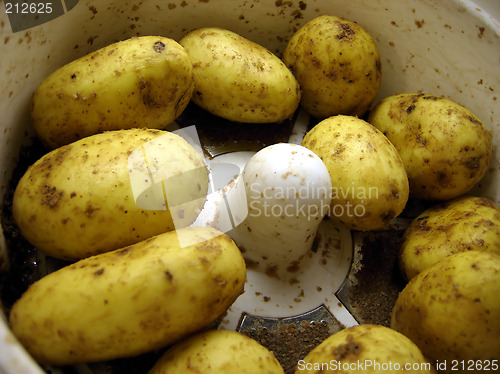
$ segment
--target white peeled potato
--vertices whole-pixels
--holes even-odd
[[[31,105],[31,114],[33,126],[43,143],[51,148],[55,148],[103,131],[143,127],[159,129],[163,128],[177,118],[189,103],[194,88],[191,62],[185,50],[174,40],[159,36],[144,36],[132,38],[112,44],[71,62],[55,71],[44,80],[34,92]]]
[[[434,200],[446,200],[458,197],[469,191],[486,173],[492,156],[492,135],[478,118],[468,109],[446,98],[432,95],[407,93],[391,96],[384,99],[369,113],[368,121],[385,134],[398,150],[405,166],[410,184],[410,194],[415,198]]]
[[[363,27],[352,21],[343,18],[330,15],[322,15],[311,20],[301,27],[290,39],[283,53],[283,60],[296,77],[301,87],[302,94],[301,105],[309,114],[320,119],[340,114],[361,116],[367,111],[379,90],[381,79],[381,63],[378,48],[373,38]]]
[[[227,330],[212,330],[198,334],[175,345],[166,352],[149,372],[149,374],[196,374],[200,373],[207,374],[283,374],[284,372],[278,361],[272,353],[256,341],[238,332]]]
[[[215,229],[194,227],[162,234],[125,248],[84,259],[50,274],[33,284],[14,305],[10,315],[10,323],[12,331],[34,358],[40,363],[60,365],[107,360],[141,354],[167,346],[207,326],[219,317],[243,291],[246,274],[245,263],[238,248],[230,238]],[[179,243],[180,238],[194,244],[184,247]]]
[[[195,86],[192,101],[211,113],[229,120],[238,122],[259,123],[279,122],[291,118],[298,106],[300,98],[300,89],[296,79],[280,59],[267,49],[231,31],[214,27],[199,29],[189,32],[179,42],[186,50],[193,64],[193,69]]]
[[[247,163],[243,172],[243,181],[247,199],[248,213],[243,221],[228,233],[242,250],[247,261],[251,262],[254,269],[259,268],[263,271],[271,272],[283,278],[293,275],[288,269],[303,260],[313,245],[318,227],[330,207],[331,179],[327,168],[318,156],[308,149],[296,144],[281,143],[266,147],[255,154]]]
[[[208,176],[204,160],[189,143],[180,136],[166,131],[147,129],[130,129],[111,131],[94,135],[56,149],[43,156],[28,169],[17,185],[13,200],[13,216],[23,236],[38,249],[54,257],[69,260],[74,260],[123,247],[138,242],[154,235],[190,225],[204,206],[208,184]],[[163,190],[170,192],[165,200]]]

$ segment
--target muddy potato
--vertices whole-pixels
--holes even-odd
[[[413,220],[406,230],[400,250],[399,257],[400,268],[407,279],[411,279],[419,273],[440,260],[455,253],[472,250],[487,251],[500,255],[500,209],[490,200],[484,197],[466,196],[436,205],[426,210]]]
[[[256,341],[238,332],[226,330],[213,330],[198,334],[173,346],[164,354],[150,371],[149,374],[187,374],[192,373],[215,374],[283,374],[284,372],[278,361],[272,353]]]
[[[295,78],[279,58],[263,47],[231,31],[218,28],[202,28],[190,32],[182,38],[179,42],[187,51],[193,64],[195,86],[192,101],[209,112],[232,121],[254,123],[263,123],[280,122],[291,117],[298,106],[300,98],[300,88]]]
[[[422,351],[432,361],[448,362],[446,373],[454,373],[451,366],[453,360],[472,360],[487,365],[485,360],[497,360],[500,356],[500,284],[500,256],[487,252],[469,251],[456,254],[445,258],[423,271],[413,278],[399,295],[392,313],[391,327],[409,337]],[[492,372],[491,366],[484,373]],[[473,372],[484,372],[480,370]]]
[[[180,136],[166,131],[147,129],[129,129],[112,131],[94,135],[54,150],[44,156],[30,167],[17,185],[13,199],[13,215],[22,235],[37,248],[52,256],[68,260],[75,260],[129,245],[155,235],[192,224],[203,207],[208,186],[207,170],[202,157]],[[167,202],[164,197],[163,187],[167,195]]]
[[[246,274],[245,264],[239,249],[227,235],[210,228],[190,227],[162,234],[125,248],[87,258],[52,273],[33,284],[14,305],[10,317],[11,330],[38,362],[58,365],[105,360],[136,355],[164,347],[210,324],[224,312],[243,291]],[[182,247],[178,240],[196,244]]]
[[[408,198],[408,181],[404,167],[396,149],[382,133],[366,122],[356,117],[339,115],[328,118],[322,121],[306,134],[303,140],[302,145],[310,149],[320,157],[328,168],[332,182],[332,197],[329,213],[330,217],[337,219],[351,229],[362,230],[372,230],[381,228],[401,213],[405,206]]]
[[[290,39],[283,53],[283,61],[292,71],[301,86],[302,95],[301,106],[313,116],[322,119],[336,114],[356,115],[360,116],[366,112],[379,90],[381,79],[381,64],[379,52],[376,43],[370,34],[358,24],[346,19],[329,15],[322,15],[310,21],[300,28]]]
[[[299,361],[295,373],[342,373],[346,374],[363,373],[397,373],[402,371],[416,373],[437,373],[424,356],[417,346],[405,336],[387,327],[369,324],[364,324],[351,327],[340,331],[329,337],[307,355],[304,360]]]
[[[161,129],[177,118],[189,103],[194,87],[191,62],[185,50],[174,40],[158,36],[146,36],[132,38],[105,47],[69,63],[55,71],[43,81],[34,93],[31,106],[31,114],[33,125],[40,138],[47,146],[54,148],[103,131],[141,127]]]
[[[371,112],[367,120],[385,134],[399,151],[408,174],[411,195],[418,198],[433,200],[448,200],[465,194],[482,178],[488,168],[492,154],[492,136],[479,119],[468,109],[444,97],[421,94],[401,94],[384,98]]]

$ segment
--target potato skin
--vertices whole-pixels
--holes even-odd
[[[458,253],[445,258],[420,273],[412,279],[399,295],[392,313],[391,327],[409,337],[430,360],[448,361],[447,373],[453,373],[450,366],[453,360],[491,360],[500,358],[500,298],[500,256],[487,252],[470,251]]]
[[[391,96],[381,101],[369,114],[368,121],[386,135],[399,151],[408,174],[411,195],[418,198],[432,200],[446,200],[461,196],[470,190],[483,176],[488,168],[492,155],[492,135],[475,115],[466,108],[446,98],[432,95],[408,93]]]
[[[13,215],[22,235],[36,247],[51,256],[67,260],[75,260],[126,246],[158,234],[191,224],[196,218],[204,203],[205,198],[192,201],[196,196],[205,195],[208,187],[208,175],[203,159],[187,142],[178,135],[164,131],[149,129],[129,129],[112,131],[94,135],[54,150],[45,155],[28,169],[17,185],[13,199]],[[183,183],[182,193],[178,196],[180,201],[191,201],[189,209],[172,208],[172,203],[160,210],[144,209],[136,204],[131,183],[132,175],[129,168],[128,160],[131,153],[151,142],[154,138],[162,143],[161,156],[156,167],[171,175],[189,170],[195,170],[191,178]],[[160,202],[165,205],[165,199]]]
[[[10,317],[12,331],[33,356],[41,363],[58,365],[105,360],[136,355],[166,346],[210,324],[226,310],[243,291],[246,274],[245,264],[239,249],[227,235],[210,228],[191,227],[162,234],[125,248],[84,259],[50,274],[33,284],[14,305]],[[177,237],[178,233],[197,239],[200,243],[181,248]]]
[[[103,131],[143,127],[162,129],[180,115],[189,102],[194,88],[192,66],[186,51],[174,40],[158,36],[136,37],[112,44],[71,62],[57,70],[45,79],[35,91],[31,103],[31,115],[34,128],[42,141],[50,148],[55,148]]]
[[[213,114],[232,121],[252,123],[265,123],[280,122],[292,117],[300,102],[300,88],[294,76],[279,58],[263,47],[231,31],[218,28],[202,28],[189,32],[179,42],[187,51],[193,64],[195,86],[192,101]]]
[[[238,332],[227,330],[213,330],[200,333],[171,347],[159,360],[148,374],[187,374],[192,373],[215,374],[252,374],[256,373],[269,374],[284,374],[283,369],[272,353],[256,341]]]
[[[383,134],[374,127],[357,117],[338,115],[323,120],[307,133],[301,144],[308,148],[318,155],[326,165],[331,176],[333,189],[331,207],[329,215],[338,220],[350,228],[363,231],[382,228],[402,212],[407,202],[409,190],[408,181],[404,167],[396,149]]]
[[[399,254],[399,262],[401,270],[407,279],[411,279],[419,273],[442,259],[456,253],[472,250],[487,251],[500,255],[500,208],[494,202],[484,197],[464,196],[434,206],[426,210],[413,220],[405,232]]]
[[[301,86],[302,96],[301,105],[309,114],[320,119],[339,114],[362,116],[367,111],[379,91],[382,74],[380,56],[376,43],[370,34],[358,24],[343,18],[329,15],[322,15],[308,22],[297,31],[290,39],[283,53],[283,61],[292,71]]]
[[[394,373],[400,372],[405,369],[405,365],[411,365],[409,370],[403,372],[422,373],[437,373],[416,345],[405,336],[387,327],[379,325],[363,324],[344,329],[336,333],[325,340],[308,354],[302,362],[300,360],[295,373],[342,373],[346,374],[363,373],[379,373],[383,372]],[[320,370],[322,365],[331,365],[327,370]]]

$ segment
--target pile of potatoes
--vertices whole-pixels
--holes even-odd
[[[34,92],[31,108],[33,127],[50,151],[26,171],[14,194],[13,213],[22,234],[37,248],[54,257],[75,262],[35,282],[10,311],[10,324],[13,332],[38,362],[45,364],[65,365],[131,356],[172,345],[150,373],[283,373],[272,353],[239,333],[219,330],[200,332],[218,318],[244,290],[246,266],[238,248],[227,235],[212,229],[190,227],[203,207],[208,187],[208,175],[202,157],[181,137],[161,129],[177,118],[191,101],[213,114],[243,124],[280,122],[292,117],[300,106],[318,121],[301,143],[319,156],[328,168],[333,186],[330,217],[357,231],[382,229],[403,211],[410,197],[436,201],[436,205],[412,221],[401,245],[400,268],[409,281],[394,307],[391,329],[368,324],[346,329],[330,337],[298,364],[297,373],[323,372],[322,363],[340,364],[336,372],[379,372],[373,367],[354,368],[347,364],[364,359],[381,364],[427,364],[412,372],[435,372],[430,363],[446,362],[450,371],[454,361],[473,361],[476,370],[497,370],[500,349],[500,209],[485,197],[464,196],[486,173],[492,154],[492,136],[472,112],[447,98],[421,93],[403,93],[388,97],[370,109],[379,90],[382,73],[379,53],[374,39],[359,25],[346,19],[324,15],[309,21],[291,37],[281,57],[229,30],[209,27],[188,32],[179,42],[160,36],[139,37],[119,42],[89,54],[53,72]],[[130,164],[130,154],[142,148],[148,167],[167,172],[167,177],[186,174],[178,183],[176,201],[166,201],[160,182],[146,172],[141,183],[152,185],[149,196],[159,208],[150,211],[137,205],[130,184],[130,172],[141,165]],[[162,157],[148,154],[147,143],[160,147]],[[193,244],[182,245],[181,236]]]

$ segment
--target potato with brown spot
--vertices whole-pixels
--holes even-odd
[[[40,363],[60,366],[84,362],[92,362],[134,356],[168,346],[209,325],[222,315],[243,291],[246,275],[245,262],[238,248],[228,236],[214,229],[209,228],[192,227],[162,234],[125,248],[84,259],[50,274],[33,284],[15,304],[10,315],[11,330],[34,358]]]
[[[396,149],[384,135],[374,127],[360,118],[349,116],[340,115],[328,118],[322,121],[306,134],[301,144],[310,149],[320,157],[328,168],[332,182],[332,198],[329,211],[329,215],[352,229],[365,231],[379,229],[387,225],[402,212],[408,199],[409,189],[407,176],[402,162]]]
[[[149,372],[149,374],[188,374],[192,373],[215,374],[284,374],[283,369],[273,354],[258,342],[238,332],[227,330],[212,330],[197,334],[190,338],[176,344],[166,352]]]
[[[446,200],[461,196],[469,191],[486,174],[492,155],[492,135],[478,118],[468,109],[446,98],[432,95],[407,93],[388,97],[381,101],[369,114],[368,121],[385,134],[398,150],[405,166],[410,184],[410,194],[417,198],[433,200]]]
[[[209,27],[194,30],[185,35],[179,42],[186,50],[193,64],[193,69],[195,85],[192,101],[201,107],[213,114],[232,121],[250,123],[264,123],[281,122],[292,117],[299,104],[300,96],[300,88],[294,76],[277,56],[262,46],[251,41],[231,31],[219,28]]]
[[[471,250],[485,251],[500,255],[500,208],[492,201],[484,197],[466,196],[436,205],[426,210],[411,222],[406,231],[400,248],[399,259],[400,268],[407,279],[411,279],[419,273],[444,258],[453,254]]]
[[[382,75],[379,51],[373,38],[363,27],[352,21],[343,18],[330,15],[322,15],[306,23],[291,37],[283,53],[283,61],[292,71],[301,86],[302,94],[301,105],[309,114],[320,119],[339,114],[362,116],[368,109],[379,90]]]
[[[430,360],[448,361],[446,373],[454,373],[450,363],[454,360],[472,360],[483,363],[487,360],[498,360],[500,354],[500,256],[487,252],[469,251],[456,254],[445,258],[423,271],[413,278],[399,295],[392,313],[391,327],[405,335],[415,343]],[[491,373],[491,368],[487,369],[485,364],[485,370],[476,370],[475,373]]]
[[[148,129],[129,129],[112,131],[94,135],[54,150],[45,155],[30,167],[17,185],[13,200],[13,216],[23,236],[38,249],[51,256],[68,260],[75,260],[133,244],[152,236],[192,224],[204,205],[208,186],[208,174],[203,159],[190,144],[178,135],[164,131]],[[164,190],[168,195],[165,202]]]
[[[430,363],[424,356],[417,346],[405,336],[389,328],[380,325],[364,324],[344,329],[332,335],[311,351],[304,359],[299,361],[295,373],[299,374],[327,373],[361,374],[374,373],[397,373],[402,371],[414,373],[437,373]]]
[[[34,128],[42,141],[50,148],[55,148],[103,131],[143,127],[159,129],[163,128],[176,119],[189,103],[194,88],[192,66],[186,51],[174,40],[159,36],[144,36],[129,39],[112,44],[78,59],[58,69],[45,79],[34,92],[31,104],[31,115]]]

